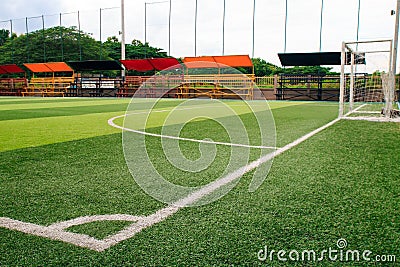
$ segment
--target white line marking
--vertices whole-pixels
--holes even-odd
[[[105,250],[112,246],[132,237],[143,230],[166,219],[184,207],[188,205],[192,204],[223,186],[231,182],[252,170],[267,162],[275,157],[292,148],[339,121],[341,119],[335,119],[329,123],[303,136],[291,143],[250,163],[227,175],[190,194],[186,197],[176,202],[171,205],[161,209],[148,216],[137,216],[120,214],[110,215],[106,215],[86,216],[66,221],[53,224],[49,226],[43,226],[19,221],[4,217],[0,217],[0,226],[25,233],[61,241],[100,252]],[[106,221],[109,220],[133,221],[133,224],[113,235],[101,240],[82,234],[72,233],[64,230],[72,226],[98,221]],[[124,128],[114,124],[113,120],[125,116],[123,115],[108,120],[111,126],[125,130]],[[147,134],[159,137],[168,138],[168,137],[132,130],[133,131],[142,134]],[[204,140],[182,139],[188,141],[202,141]],[[243,145],[238,144],[218,143],[228,145]],[[170,137],[175,139],[176,137]]]
[[[368,112],[358,111],[362,108],[368,104],[364,104],[351,111],[344,115],[342,119],[348,120],[361,121],[381,122],[396,122],[396,123],[400,122],[400,118],[394,118],[378,117],[374,117],[360,116],[350,117],[350,115],[354,113],[359,114],[365,113],[368,114],[380,114],[380,112]]]
[[[94,238],[87,235],[74,233],[56,229],[53,229],[49,227],[33,224],[11,219],[10,218],[0,217],[0,226],[12,230],[16,230],[24,233],[47,238],[54,240],[62,241],[68,243],[81,247],[88,248],[100,252],[109,247],[109,245],[102,240],[98,240]]]
[[[352,113],[367,114],[381,114],[381,112],[379,111],[355,111]]]
[[[56,223],[48,226],[48,227],[53,229],[64,230],[68,228],[73,226],[85,224],[98,221],[130,221],[135,222],[140,220],[144,218],[143,217],[130,215],[122,214],[114,214],[112,215],[101,215],[87,216],[81,217],[66,221]]]
[[[57,240],[73,244],[82,247],[91,249],[100,252],[127,239],[131,238],[143,230],[165,220],[170,216],[174,214],[184,207],[191,204],[212,193],[216,190],[240,177],[246,173],[256,168],[288,150],[298,145],[306,140],[338,122],[341,118],[337,118],[321,127],[299,138],[293,142],[248,164],[229,174],[213,182],[166,207],[161,209],[150,215],[145,217],[141,216],[123,215],[110,215],[86,216],[64,222],[56,223],[46,227],[34,224],[19,221],[4,217],[0,217],[0,226],[13,230],[17,230],[25,233],[48,238],[53,240]],[[121,231],[102,240],[96,239],[87,235],[68,232],[63,229],[75,225],[79,225],[83,223],[92,222],[99,220],[120,220],[137,221]]]
[[[400,118],[394,118],[376,117],[369,117],[361,116],[358,116],[354,117],[344,117],[343,119],[347,120],[362,121],[380,122],[395,122],[399,123],[400,122]]]

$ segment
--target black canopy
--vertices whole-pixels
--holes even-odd
[[[85,61],[71,61],[67,63],[75,70],[73,71],[86,71],[115,70],[121,70],[123,69],[118,61],[110,60],[89,60]]]
[[[341,65],[341,52],[316,52],[314,53],[278,53],[278,56],[281,62],[282,66],[310,66],[333,65]],[[365,64],[365,54],[355,55],[355,64]],[[346,52],[346,64],[349,65],[350,61],[351,54]]]
[[[332,65],[341,65],[341,52],[319,52],[317,53],[279,53],[278,56],[281,62],[282,66],[309,66]]]

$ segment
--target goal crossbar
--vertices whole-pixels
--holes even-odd
[[[368,64],[366,59],[368,54],[386,54],[386,63],[381,76],[382,79],[387,73],[391,77],[393,77],[392,63],[393,57],[393,41],[390,39],[384,39],[380,40],[359,41],[349,42],[342,42],[341,61],[341,72],[339,106],[339,118],[346,117],[354,111],[354,101],[365,101],[355,98],[355,93],[361,91],[368,95],[373,92],[375,97],[380,95],[376,95],[378,91],[382,92],[384,88],[382,83],[374,85],[374,89],[372,90],[366,87],[360,87],[360,73],[357,73],[357,65],[361,64],[365,65]],[[387,81],[385,86],[390,88],[389,91],[394,89],[394,81],[393,79],[388,82]],[[345,74],[345,69],[348,64],[350,67],[350,73]],[[345,102],[348,101],[349,112],[345,112]],[[385,111],[385,117],[388,114],[387,107],[381,111]],[[363,78],[365,83],[365,79],[370,79],[367,72],[363,74],[368,76],[368,78]],[[389,98],[385,98],[385,103]],[[373,112],[365,112],[371,114]],[[390,105],[385,106],[389,107]]]

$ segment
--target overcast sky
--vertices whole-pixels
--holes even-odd
[[[93,34],[96,39],[100,39],[100,9],[102,9],[102,41],[111,36],[118,36],[121,28],[120,15],[121,0],[2,0],[0,4],[0,28],[10,29],[9,19],[13,19],[13,30],[19,33],[25,32],[25,17],[29,17],[28,22],[28,31],[41,30],[43,14],[46,28],[59,25],[62,12],[61,21],[64,26],[78,26],[78,10],[79,10],[81,27],[83,31]],[[130,42],[134,39],[144,40],[144,18],[145,2],[162,2],[147,5],[147,41],[153,46],[162,48],[168,53],[168,25],[169,1],[157,0],[125,0],[126,32],[126,43]],[[255,55],[275,64],[280,65],[277,53],[284,51],[285,0],[256,0],[255,29]],[[319,52],[321,0],[288,0],[287,48],[286,52]],[[355,41],[357,32],[357,16],[358,0],[324,0],[322,36],[322,51],[340,51],[341,41]],[[253,0],[226,0],[225,37],[225,54],[252,54],[252,30]],[[197,45],[197,55],[222,55],[223,0],[198,0]],[[390,15],[390,11],[396,8],[396,0],[361,0],[359,40],[393,38],[395,17]],[[177,57],[194,56],[195,0],[172,0],[171,31],[171,56]]]

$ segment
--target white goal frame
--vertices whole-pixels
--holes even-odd
[[[389,39],[384,39],[380,40],[359,41],[349,42],[342,42],[341,59],[340,89],[339,104],[339,118],[344,118],[348,115],[358,110],[354,108],[354,89],[355,77],[358,73],[355,73],[355,68],[359,62],[357,62],[360,57],[366,56],[366,54],[377,53],[388,53],[389,57],[387,69],[389,75],[393,75],[392,63],[393,59],[393,40]],[[371,43],[387,43],[388,49],[381,49],[362,51],[358,51],[358,44],[369,44]],[[347,103],[349,104],[349,111],[345,113],[345,107],[346,101],[345,97],[346,93],[347,77],[351,78],[350,79],[349,92],[349,99]],[[350,64],[350,74],[345,75],[345,66]],[[385,109],[391,110],[390,105],[393,103],[386,103]],[[384,112],[384,117],[388,119],[390,112]],[[395,82],[389,86],[395,90],[395,84]],[[356,49],[352,48],[352,46],[356,45]]]

